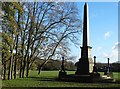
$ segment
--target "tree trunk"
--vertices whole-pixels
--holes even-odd
[[[4,58],[2,59],[3,61],[3,80],[7,79],[6,78],[6,63]]]
[[[41,72],[42,67],[39,65],[38,70],[38,74],[42,73]]]
[[[14,79],[16,79],[16,66],[18,55],[17,56],[18,52],[17,54],[18,42],[18,36],[17,34],[16,41],[16,53],[14,65]]]
[[[14,68],[14,79],[16,79],[16,63],[17,59],[15,57]]]
[[[23,61],[23,65],[22,72],[22,78],[24,78],[24,75],[26,63],[26,56]]]
[[[19,78],[23,77],[21,76],[22,74],[22,60],[21,58],[20,65],[20,69]]]
[[[22,40],[22,48],[21,53],[22,51],[22,57],[20,67],[20,74],[22,78],[24,78],[24,74],[26,62],[26,56],[24,56],[24,44],[25,38],[24,40],[25,36],[25,29],[24,32]],[[21,32],[21,34],[22,34],[22,33]],[[22,62],[23,62],[23,63],[22,64]]]
[[[16,40],[16,54],[14,66],[14,79],[16,79],[16,65],[18,57],[18,35],[17,33]],[[20,12],[18,10],[18,22],[17,23],[19,27],[17,30],[19,32],[20,27],[21,29],[20,25],[19,20],[20,22]],[[18,3],[20,4],[19,1]]]
[[[12,56],[10,56],[9,60],[8,71],[8,81],[10,79],[10,75],[11,69],[11,60]]]
[[[13,79],[13,74],[12,76],[13,72],[13,60],[11,60],[11,79]]]
[[[29,30],[28,41],[26,55],[27,53],[26,58],[27,56],[27,60],[26,64],[27,62],[26,69],[26,77],[28,77],[29,70],[30,58],[29,60],[30,56],[29,51],[31,43],[31,39],[33,31],[32,33],[34,25],[35,18],[34,20],[35,14],[35,8],[36,2],[34,2],[33,15],[31,19],[31,24],[30,22],[31,25]]]
[[[26,77],[28,77],[29,71],[29,67],[30,61],[29,63],[29,58],[27,58],[27,62],[26,69]]]
[[[13,55],[13,50],[11,48],[10,52],[11,50],[11,55],[9,59],[8,72],[8,80],[10,79],[10,75],[12,78],[11,74],[12,76],[11,69],[12,71],[12,67]]]
[[[3,80],[7,79],[6,78],[6,63],[4,63],[4,71]]]

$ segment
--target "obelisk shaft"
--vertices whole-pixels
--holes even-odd
[[[85,2],[84,9],[84,15],[83,28],[83,48],[85,45],[85,47],[90,45],[89,42],[89,21],[88,10],[88,6]]]
[[[90,71],[92,71],[90,67],[88,67],[92,65],[89,65],[92,60],[91,57],[91,48],[93,47],[90,47],[89,42],[89,22],[88,11],[88,7],[86,3],[85,3],[84,7],[84,11],[83,26],[83,44],[81,48],[81,57],[78,63],[76,74],[81,75],[86,75],[90,73]]]
[[[89,39],[89,25],[88,27],[89,22],[88,24],[89,21],[88,18],[89,20],[88,15],[88,7],[86,3],[85,2],[84,9],[84,13],[83,26],[83,45],[81,53],[81,57],[82,59],[87,60],[88,58],[88,53]]]

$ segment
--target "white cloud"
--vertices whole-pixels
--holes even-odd
[[[118,59],[118,51],[116,50],[112,50],[111,55],[110,53],[110,58],[114,58]]]
[[[110,37],[110,32],[106,32],[104,35],[105,40],[106,39]]]
[[[101,57],[104,58],[110,58],[111,63],[112,62],[114,62],[118,61],[118,55],[120,58],[120,52],[119,54],[118,49],[120,49],[120,42],[116,42],[111,49],[111,51],[107,53],[105,53],[105,52],[101,54]]]
[[[116,50],[120,49],[120,42],[116,42],[114,46],[113,45],[112,50]]]
[[[120,58],[120,51],[119,53],[120,47],[120,42],[116,42],[114,46],[112,47],[112,51],[111,58],[117,58],[117,60],[119,56]]]

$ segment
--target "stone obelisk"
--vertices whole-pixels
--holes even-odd
[[[92,47],[90,47],[89,38],[89,20],[88,11],[88,7],[87,3],[85,3],[84,8],[84,15],[83,22],[84,20],[83,25],[83,44],[81,48],[81,59],[80,57],[79,61],[77,65],[77,69],[75,74],[80,75],[87,75],[91,73],[93,69],[93,63],[91,55],[91,51]]]

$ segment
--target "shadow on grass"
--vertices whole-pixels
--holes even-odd
[[[32,79],[32,80],[39,81],[58,81],[57,78],[57,77],[52,78],[54,77],[45,77],[47,78],[43,77],[28,77]]]
[[[47,76],[49,77],[28,77],[32,79],[32,80],[39,81],[46,81],[59,82],[57,81],[62,82],[64,82],[62,81],[64,80],[59,80],[58,77],[51,77]],[[117,84],[115,83],[120,84],[120,80],[115,80],[117,81],[113,84]],[[64,81],[65,82],[74,82],[72,81]],[[100,83],[99,81],[98,83]],[[102,82],[101,81],[101,83],[102,83]]]

